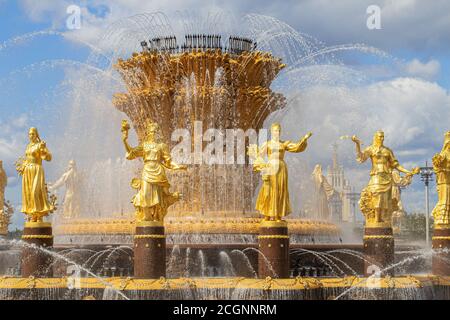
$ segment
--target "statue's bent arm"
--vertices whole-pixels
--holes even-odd
[[[40,150],[40,155],[41,159],[47,161],[51,161],[52,159],[52,155],[46,146],[45,146],[41,149]]]
[[[173,162],[172,159],[168,146],[169,145],[163,144],[161,144],[162,153],[163,163],[164,167],[165,167],[172,170],[182,170],[186,168],[184,165],[180,165]]]
[[[307,139],[303,138],[305,139],[303,139],[297,143],[294,143],[290,141],[286,141],[285,143],[285,147],[286,151],[294,153],[297,153],[302,152],[306,149],[307,145]]]
[[[142,146],[138,146],[135,148],[129,147],[128,151],[127,149],[126,158],[128,160],[133,160],[140,157],[143,157],[143,150]]]
[[[356,145],[356,151],[357,155],[356,159],[358,163],[363,163],[369,159],[371,155],[371,149],[372,148],[368,147],[362,151],[361,151],[359,142]]]

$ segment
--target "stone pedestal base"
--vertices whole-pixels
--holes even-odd
[[[283,221],[278,222],[270,221],[263,221],[260,226],[258,240],[260,253],[258,256],[258,274],[260,278],[265,278],[269,276],[275,278],[289,278],[289,239],[287,223]]]
[[[450,229],[435,229],[432,240],[432,247],[433,251],[432,262],[432,272],[434,275],[445,276],[450,276]]]
[[[165,232],[163,224],[158,222],[139,222],[136,226],[136,230],[134,238],[134,277],[142,279],[158,279],[161,277],[166,277],[166,245]]]
[[[21,263],[22,277],[26,278],[31,276],[36,277],[52,277],[53,273],[50,266],[53,260],[50,254],[45,253],[38,249],[39,247],[51,250],[53,246],[52,228],[50,223],[33,223],[29,222],[26,223],[23,231],[22,240],[30,245],[34,245],[38,248],[28,247],[27,246],[22,249]]]
[[[364,272],[365,276],[369,276],[386,268],[394,263],[394,240],[392,228],[365,228],[364,239],[363,243],[364,247],[364,252],[365,258],[369,261],[365,261]],[[393,268],[381,273],[381,276],[387,276],[385,275],[394,276],[394,270]]]

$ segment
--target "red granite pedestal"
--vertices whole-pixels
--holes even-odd
[[[432,240],[432,247],[433,251],[432,262],[432,274],[440,276],[450,276],[450,228],[435,228]]]
[[[385,269],[394,263],[394,240],[392,228],[379,228],[365,228],[363,244],[363,251],[366,259],[364,269],[365,276],[369,276],[377,272],[379,272]],[[394,268],[381,272],[380,276],[387,276],[385,275],[394,276]]]
[[[260,226],[258,240],[259,245],[258,266],[258,274],[260,278],[272,277],[273,278],[289,278],[289,239],[287,223],[284,221],[263,221]]]
[[[53,246],[53,242],[52,227],[50,223],[36,222],[26,222],[23,232],[22,239],[27,245],[22,249],[21,262],[22,277],[52,277],[53,274],[51,264],[53,260],[51,255],[40,250],[39,248],[51,250]]]
[[[136,230],[134,238],[134,277],[140,279],[158,279],[161,277],[166,277],[166,245],[165,232],[163,224],[159,222],[138,222],[136,226]]]

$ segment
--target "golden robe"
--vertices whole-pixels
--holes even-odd
[[[436,175],[437,188],[438,198],[438,202],[435,207],[432,213],[434,218],[435,225],[443,225],[450,226],[450,151],[444,151],[433,157],[433,164]]]
[[[6,173],[1,165],[0,166],[0,211],[1,213],[4,209],[4,201],[5,189],[7,185],[7,177]]]
[[[288,174],[287,167],[284,161],[285,151],[297,153],[304,151],[307,146],[307,140],[305,139],[298,143],[293,143],[289,141],[282,141],[276,142],[271,140],[263,144],[260,150],[260,155],[263,156],[267,155],[268,159],[268,167],[262,171],[263,177],[263,183],[258,196],[256,204],[256,210],[257,210],[266,217],[274,218],[278,219],[288,215],[292,212],[289,196],[288,185]]]
[[[127,160],[132,160],[142,156],[144,162],[144,166],[140,183],[136,187],[139,191],[133,198],[132,203],[138,211],[138,219],[150,218],[145,216],[147,210],[151,210],[150,214],[156,217],[163,218],[167,213],[167,208],[178,200],[180,196],[169,192],[170,185],[165,172],[165,168],[172,169],[176,169],[177,165],[172,162],[170,153],[167,145],[162,143],[152,143],[144,142],[143,144],[131,150],[126,156]]]
[[[44,157],[39,147],[40,143],[30,143],[26,149],[26,157],[23,165],[22,188],[22,212],[31,217],[31,221],[39,221],[50,212],[54,211],[53,205],[49,202],[48,197],[43,166],[42,163],[43,158],[49,161],[52,159],[48,149],[44,149],[46,156]]]
[[[393,203],[392,190],[394,185],[393,181],[392,172],[399,164],[392,151],[388,148],[384,146],[379,147],[372,145],[364,150],[357,158],[358,162],[362,163],[370,158],[372,163],[372,168],[370,172],[370,179],[367,187],[362,190],[360,204],[361,210],[366,218],[366,226],[376,223],[382,222],[388,225],[392,224]],[[380,221],[373,216],[376,210],[381,212]]]

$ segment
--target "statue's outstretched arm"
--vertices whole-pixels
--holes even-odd
[[[353,137],[352,135],[352,140],[355,144],[356,152],[356,160],[360,163],[364,163],[370,156],[370,152],[369,147],[367,148],[363,151],[361,151],[361,141],[355,134]]]
[[[395,157],[393,153],[391,151],[391,161],[393,165],[394,168],[398,171],[408,175],[414,175],[419,173],[421,169],[417,168],[413,168],[410,172],[410,170],[408,170],[401,165]]]
[[[58,189],[63,186],[67,179],[67,175],[65,172],[57,181],[50,186],[48,187],[52,190],[54,190]]]
[[[312,135],[312,133],[310,132],[302,138],[298,143],[293,143],[288,141],[286,145],[286,149],[287,151],[295,153],[302,152],[305,150],[308,144],[308,140]]]

